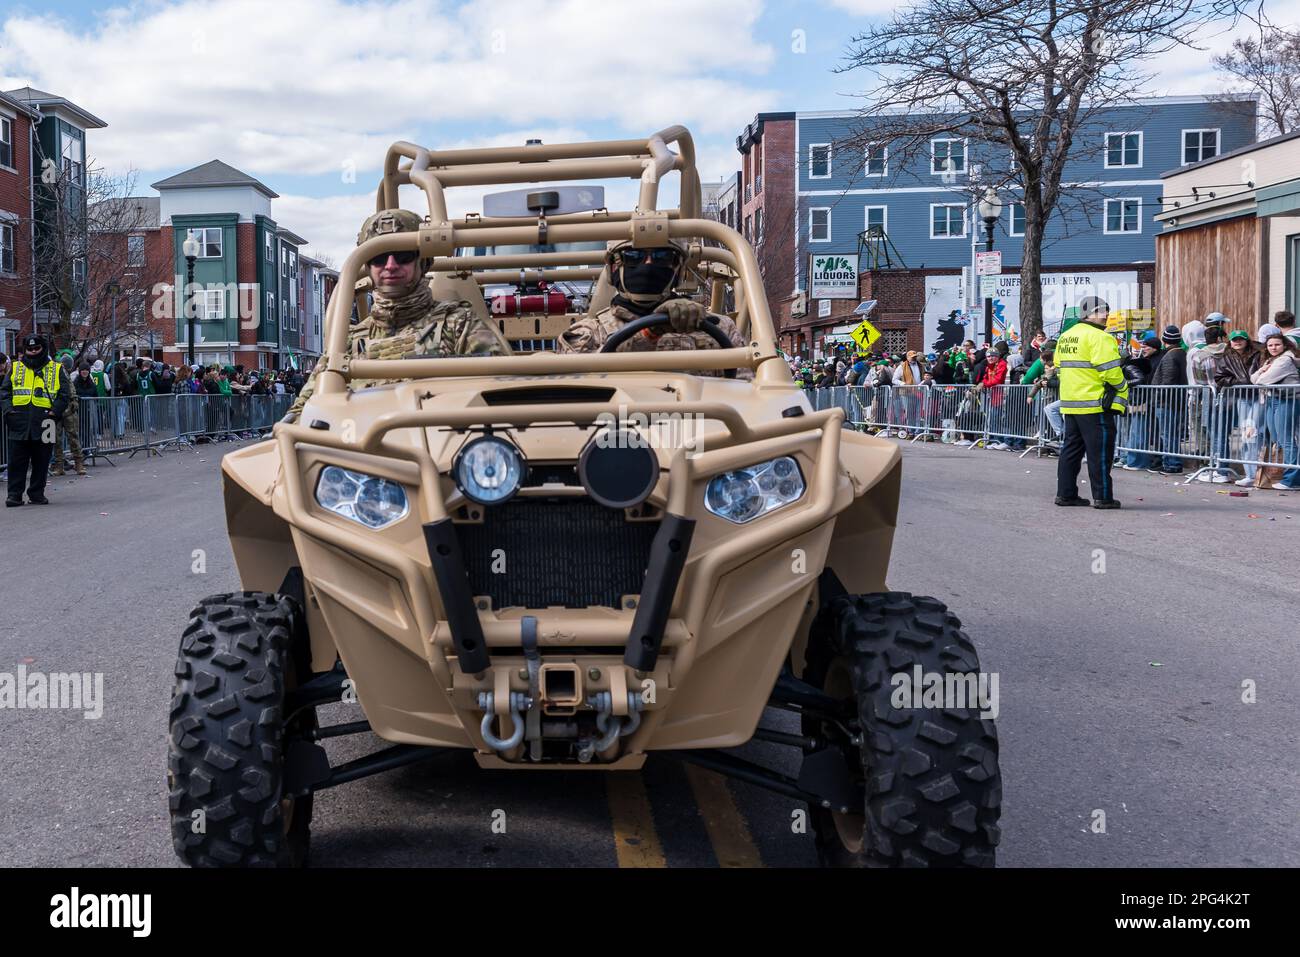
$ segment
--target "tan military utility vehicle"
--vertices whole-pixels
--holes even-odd
[[[194,865],[300,864],[305,860],[314,792],[455,748],[471,750],[482,768],[637,773],[651,753],[671,755],[807,804],[821,861],[835,865],[993,865],[1001,794],[995,728],[973,696],[980,664],[959,622],[938,600],[885,590],[902,474],[897,446],[844,428],[842,410],[814,411],[780,355],[754,251],[739,232],[703,216],[691,134],[676,126],[639,140],[440,151],[400,142],[389,148],[376,208],[398,207],[400,185],[417,186],[428,208],[422,229],[368,238],[343,263],[341,291],[357,279],[356,305],[365,312],[366,262],[379,253],[418,248],[438,299],[463,299],[491,318],[479,288],[485,283],[570,276],[573,266],[596,278],[589,314],[605,307],[611,291],[602,251],[470,256],[462,250],[598,241],[687,251],[680,292],[729,310],[746,344],[738,349],[711,323],[718,349],[616,351],[627,337],[669,322],[658,313],[629,324],[597,353],[368,360],[348,356],[352,296],[336,292],[327,308],[325,366],[299,420],[277,424],[272,439],[228,454],[223,461],[226,517],[243,590],[200,602],[182,636],[172,708],[168,774],[174,847]],[[550,215],[544,191],[525,218],[448,217],[445,187],[619,179],[639,180],[637,209]],[[728,751],[755,739],[787,746],[801,759],[798,776],[778,773]],[[346,764],[331,766],[322,739],[371,731],[391,746]],[[355,699],[366,719],[322,728],[315,708]],[[678,209],[659,209],[660,182],[672,171],[681,179]]]

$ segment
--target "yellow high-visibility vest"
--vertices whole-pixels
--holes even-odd
[[[61,383],[61,365],[51,359],[39,373],[33,370],[20,360],[14,360],[11,371],[12,403],[15,408],[31,404],[40,408],[52,408],[52,397],[58,394]]]
[[[1059,336],[1055,351],[1055,361],[1060,383],[1060,409],[1063,414],[1085,414],[1102,412],[1102,400],[1108,386],[1112,396],[1108,411],[1126,412],[1128,399],[1128,384],[1122,373],[1122,362],[1116,340],[1098,328],[1085,322],[1080,322]]]

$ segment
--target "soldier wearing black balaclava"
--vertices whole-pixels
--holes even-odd
[[[713,338],[700,329],[709,313],[703,305],[677,295],[674,289],[680,279],[685,257],[679,245],[641,249],[622,242],[607,253],[607,270],[616,292],[609,306],[598,313],[575,322],[558,338],[558,353],[587,353],[600,351],[609,337],[628,323],[651,313],[663,313],[672,323],[668,330],[648,329],[620,346],[617,351],[678,351],[719,347]],[[715,316],[718,327],[726,334],[734,347],[743,348],[745,344],[732,320],[726,316]],[[716,371],[700,371],[701,375],[718,375]]]
[[[72,400],[72,384],[60,365],[50,358],[45,340],[39,335],[29,335],[22,340],[22,351],[14,359],[9,373],[0,384],[0,412],[3,416],[8,442],[9,468],[6,507],[23,506],[24,486],[31,504],[49,504],[44,493],[59,421]]]

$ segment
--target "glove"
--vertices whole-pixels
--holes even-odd
[[[677,298],[662,303],[657,310],[668,317],[673,331],[679,333],[686,333],[700,328],[707,314],[707,310],[702,304],[683,298]]]

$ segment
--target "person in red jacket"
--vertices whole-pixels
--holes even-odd
[[[994,449],[1007,450],[1013,447],[1005,441],[1005,434],[1010,431],[1010,423],[1006,414],[1003,390],[990,387],[1005,385],[1009,369],[1007,358],[1009,351],[1008,343],[999,340],[988,353],[979,382],[981,387],[989,392],[990,423],[989,428],[992,438],[988,447]]]

